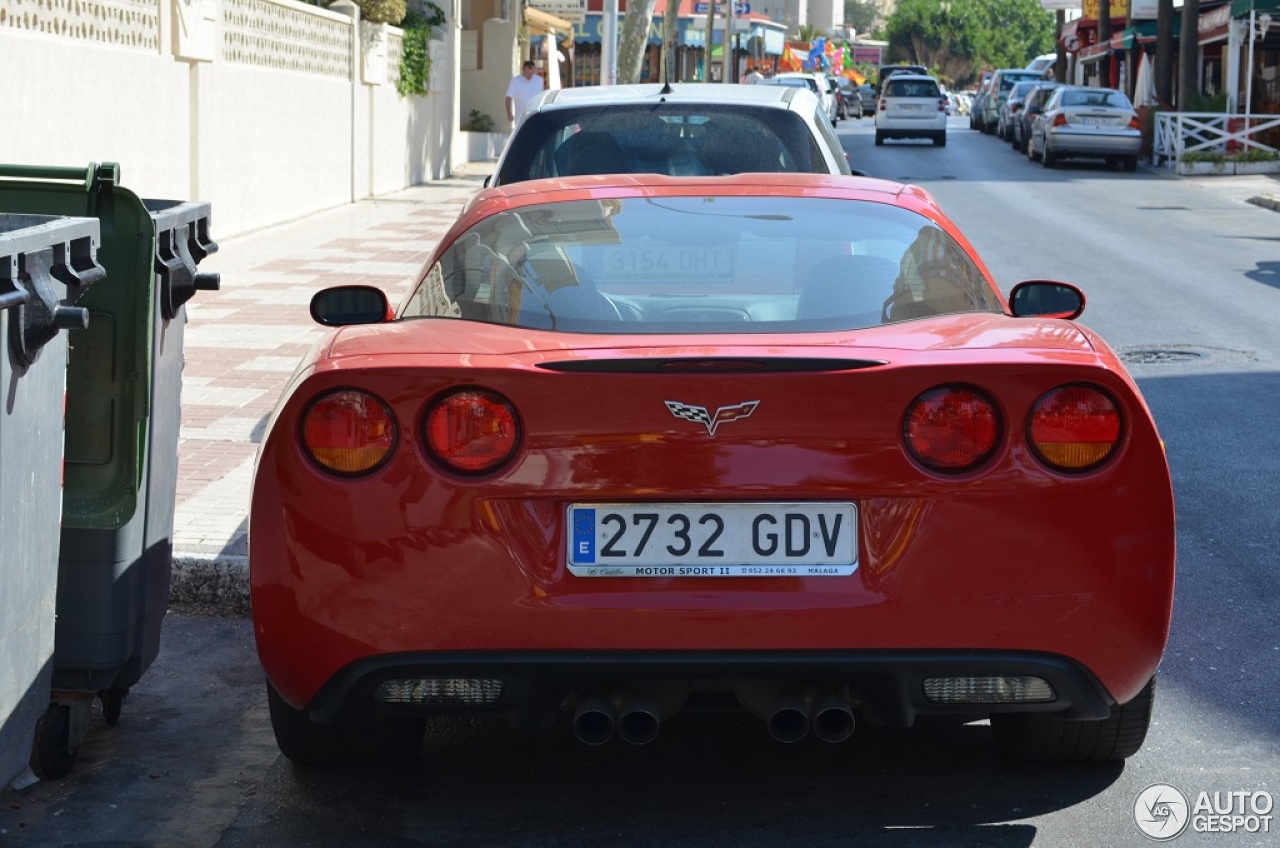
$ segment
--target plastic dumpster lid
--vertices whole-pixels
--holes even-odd
[[[0,214],[0,309],[10,310],[10,348],[15,359],[25,365],[34,364],[41,348],[63,329],[87,329],[89,320],[89,310],[72,305],[91,284],[105,278],[107,271],[96,261],[96,250],[101,236],[98,219],[24,214]],[[68,289],[64,297],[51,286],[51,279],[60,282]]]

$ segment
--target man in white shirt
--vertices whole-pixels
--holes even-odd
[[[533,61],[526,60],[522,67],[521,73],[513,77],[506,92],[506,108],[508,121],[512,123],[519,119],[532,99],[544,90],[543,78],[535,73],[535,65]]]

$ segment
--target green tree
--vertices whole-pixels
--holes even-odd
[[[639,83],[649,33],[657,0],[638,0],[627,4],[627,10],[620,29],[617,58],[617,83],[622,84]]]
[[[845,0],[844,7],[844,23],[852,27],[858,36],[871,35],[875,28],[878,15],[878,9],[874,2],[868,2],[868,0]]]
[[[955,86],[963,86],[976,82],[982,70],[989,68],[1023,67],[1031,58],[1054,49],[1056,31],[1054,14],[1044,9],[1036,0],[903,0],[885,24],[890,60],[926,65],[939,77]]]

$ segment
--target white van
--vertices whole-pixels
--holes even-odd
[[[1025,68],[1044,72],[1047,72],[1056,65],[1057,57],[1057,53],[1052,53],[1048,54],[1043,54],[1032,59]]]

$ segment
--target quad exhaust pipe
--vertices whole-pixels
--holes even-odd
[[[594,697],[580,700],[573,718],[573,730],[577,739],[584,744],[595,746],[606,744],[614,735],[616,723],[615,711],[612,703],[604,698]]]
[[[580,699],[575,709],[572,722],[574,735],[583,744],[598,746],[606,744],[616,735],[630,745],[647,745],[656,739],[660,728],[661,714],[655,704],[647,698],[632,696],[610,699],[599,695]],[[855,728],[855,717],[848,698],[830,694],[814,698],[792,693],[777,698],[767,718],[768,731],[775,740],[789,744],[800,742],[811,733],[823,743],[840,743],[849,739]]]
[[[852,735],[855,725],[855,718],[851,707],[847,700],[834,695],[830,695],[820,698],[813,707],[812,727],[815,736],[823,742],[832,743],[844,742]]]
[[[573,717],[573,730],[576,738],[587,745],[598,746],[607,743],[616,733],[623,741],[633,745],[646,745],[657,739],[660,723],[660,713],[654,704],[646,698],[629,697],[622,700],[615,706],[614,701],[601,697],[589,697],[579,702]]]
[[[798,742],[805,738],[811,730],[819,740],[829,743],[845,742],[852,734],[855,726],[855,719],[851,706],[846,699],[833,695],[823,696],[812,702],[797,695],[785,695],[777,699],[767,721],[769,733],[776,740],[788,744]]]

